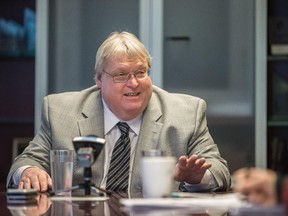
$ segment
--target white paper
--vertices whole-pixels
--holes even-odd
[[[147,211],[164,211],[162,210],[168,211],[183,210],[191,212],[198,213],[210,211],[217,212],[231,212],[235,211],[241,207],[248,206],[247,202],[242,199],[242,197],[235,193],[223,194],[208,194],[198,193],[198,197],[196,193],[189,194],[194,198],[187,198],[188,193],[185,198],[147,198],[125,199],[121,199],[120,202],[124,207],[124,211],[136,211],[140,212]]]
[[[105,201],[109,199],[109,197],[106,197],[102,196],[104,197],[90,196],[53,196],[49,198],[51,199],[49,200],[54,201]]]

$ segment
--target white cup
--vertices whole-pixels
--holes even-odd
[[[52,187],[53,190],[56,195],[69,195],[70,193],[69,189],[70,190],[72,186],[73,172],[73,166],[75,154],[75,150],[50,150],[50,165],[51,169]]]
[[[172,195],[171,194],[172,187],[176,162],[176,158],[171,156],[157,156],[153,157],[141,157],[141,173],[142,189],[142,193],[144,198],[158,198],[168,196]]]

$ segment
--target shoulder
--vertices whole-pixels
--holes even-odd
[[[97,96],[95,95],[100,94],[100,91],[98,87],[97,86],[93,86],[80,91],[72,91],[59,93],[53,94],[49,94],[48,96],[44,97],[44,100],[46,100],[50,102],[57,102],[61,103],[74,102],[83,102],[83,100],[85,100],[90,97]]]
[[[95,104],[97,104],[101,103],[101,94],[99,88],[96,86],[92,86],[92,87],[85,89],[81,91],[75,91],[59,93],[55,94],[51,94],[45,97],[44,98],[42,104],[42,109],[49,109],[50,111],[55,110],[53,111],[61,112],[64,114],[66,112],[72,113],[77,112],[79,112],[85,108],[83,107],[88,107],[95,106]]]
[[[205,107],[206,107],[206,102],[202,98],[195,96],[186,94],[178,93],[171,93],[160,88],[155,86],[153,86],[153,95],[154,99],[160,101],[160,103],[162,103],[168,105],[174,104],[176,106],[194,106],[201,105]]]

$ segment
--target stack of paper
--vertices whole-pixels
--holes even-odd
[[[231,213],[236,211],[240,208],[248,205],[246,201],[242,199],[242,197],[235,193],[227,194],[221,194],[183,193],[177,193],[179,198],[173,198],[175,197],[167,198],[147,198],[125,199],[121,199],[120,202],[124,207],[123,210],[131,212],[138,213],[137,215],[141,215],[143,213],[147,214],[147,212],[154,214],[156,212],[160,213],[161,212],[166,215],[173,212],[173,215],[181,213],[181,214],[188,213],[205,213],[210,212],[217,213],[221,214],[231,212]]]

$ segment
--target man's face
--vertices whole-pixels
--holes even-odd
[[[123,120],[127,121],[132,119],[138,116],[144,111],[148,104],[150,100],[152,93],[152,82],[150,76],[148,76],[144,79],[138,80],[133,76],[125,83],[116,83],[113,81],[113,77],[103,72],[100,76],[97,76],[96,83],[101,89],[102,95],[104,100],[107,104],[111,111],[117,116]],[[109,60],[104,67],[104,71],[112,75],[123,73],[128,73],[132,74],[140,70],[146,69],[146,65],[139,61],[125,61]]]

